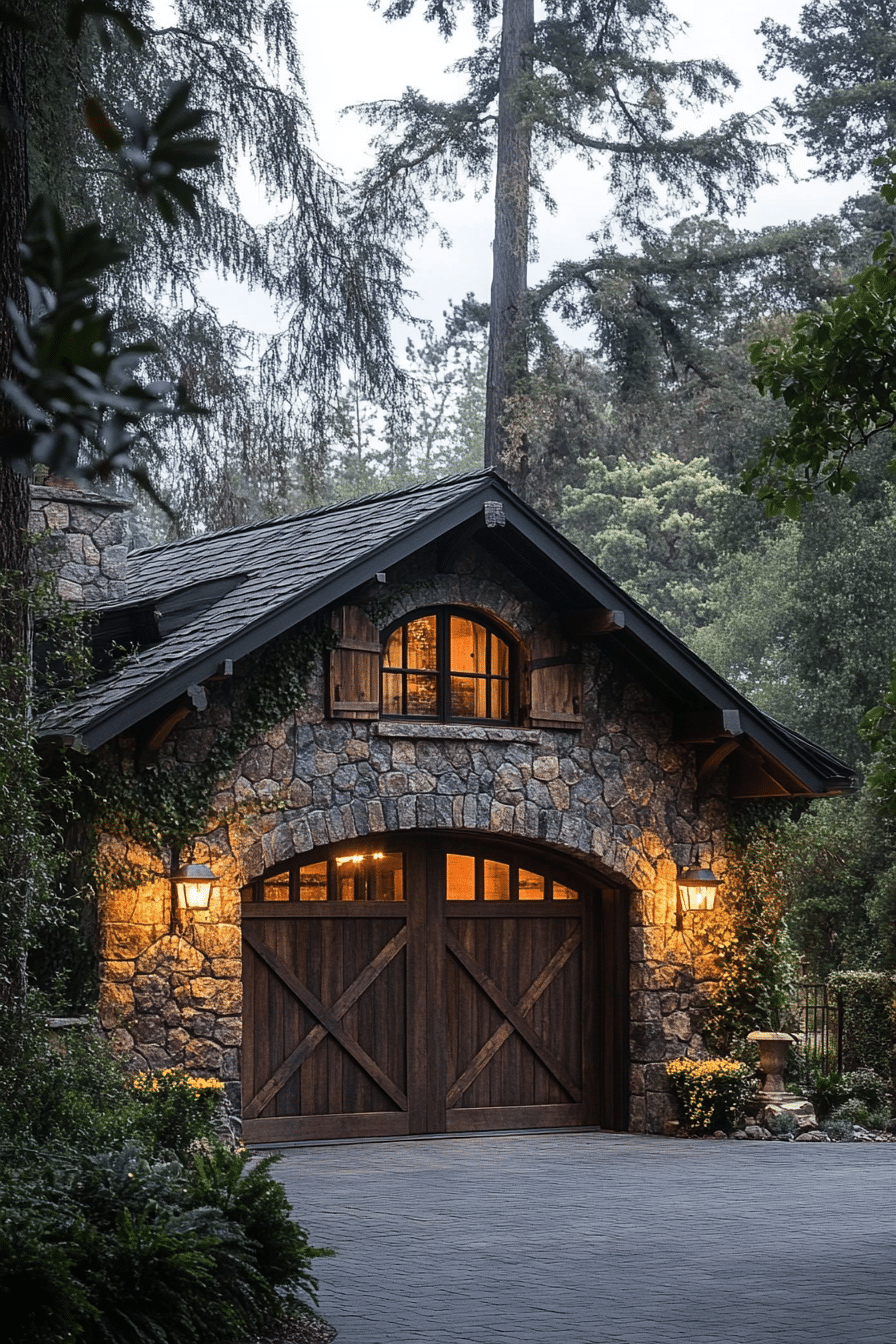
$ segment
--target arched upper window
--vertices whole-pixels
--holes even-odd
[[[445,608],[413,614],[386,630],[382,669],[382,714],[389,717],[409,717],[442,721],[464,721],[487,720],[502,723],[512,722],[513,651],[508,641],[486,617],[460,608]]]

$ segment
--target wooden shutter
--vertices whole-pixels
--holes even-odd
[[[378,717],[380,705],[380,664],[381,648],[378,629],[362,609],[355,606],[344,606],[333,613],[333,624],[339,639],[338,646],[331,651],[328,684],[328,716],[336,718],[367,719]]]
[[[578,728],[583,726],[583,673],[581,652],[571,646],[560,630],[559,623],[552,619],[543,624],[534,634],[530,643],[530,716],[533,727],[565,727]]]

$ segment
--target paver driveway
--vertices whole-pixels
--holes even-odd
[[[703,1142],[579,1131],[310,1146],[285,1151],[277,1172],[311,1240],[337,1248],[337,1258],[318,1261],[322,1311],[339,1331],[338,1344],[738,1344],[781,1337],[791,1344],[896,1344],[896,1145]]]

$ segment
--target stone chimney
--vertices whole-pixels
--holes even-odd
[[[37,536],[50,532],[53,547],[44,560],[57,573],[58,595],[74,605],[89,608],[127,599],[127,555],[130,534],[127,513],[131,506],[128,501],[91,492],[70,481],[48,476],[43,483],[31,485],[30,531]]]

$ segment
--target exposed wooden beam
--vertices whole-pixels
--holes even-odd
[[[733,763],[729,778],[729,797],[736,800],[756,798],[810,795],[810,790],[778,760],[751,744],[744,746]]]
[[[141,752],[142,760],[149,753],[157,751],[162,745],[176,725],[182,721],[191,711],[192,706],[179,705],[168,713],[153,729],[143,744]]]

